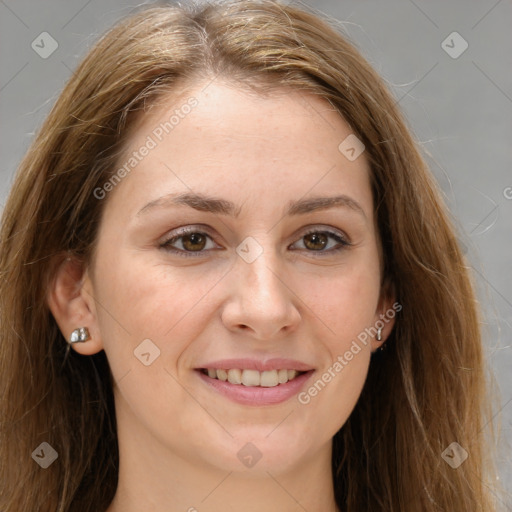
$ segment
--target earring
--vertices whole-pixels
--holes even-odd
[[[377,341],[381,341],[382,339],[382,328],[378,328],[376,337]]]
[[[90,334],[87,327],[82,327],[74,330],[71,334],[69,339],[69,343],[71,344],[79,342],[85,342],[89,340],[90,338]]]

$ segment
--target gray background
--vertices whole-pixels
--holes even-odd
[[[341,21],[345,31],[389,84],[425,151],[432,170],[444,191],[446,200],[457,221],[461,240],[473,269],[485,315],[484,330],[487,356],[496,375],[501,397],[496,413],[501,418],[502,436],[498,448],[501,478],[504,487],[512,494],[512,281],[512,39],[511,34],[512,0],[452,1],[389,0],[385,2],[374,0],[309,0],[305,3]],[[96,38],[139,3],[119,0],[44,0],[0,0],[0,152],[2,156],[0,172],[0,205],[4,204],[17,165],[69,76]],[[43,32],[49,32],[59,45],[52,55],[43,60],[30,45]],[[454,31],[458,32],[469,46],[458,58],[453,58],[442,48],[442,42]],[[447,40],[453,52],[461,49],[462,40]],[[512,501],[508,498],[506,505],[512,512]]]

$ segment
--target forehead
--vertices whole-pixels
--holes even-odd
[[[131,195],[135,207],[143,201],[155,200],[155,193],[192,192],[220,196],[230,196],[233,202],[249,201],[256,196],[260,202],[283,204],[306,194],[321,195],[330,192],[356,195],[366,210],[371,209],[371,193],[369,183],[369,169],[364,153],[355,159],[348,158],[344,148],[354,135],[349,125],[328,101],[305,91],[281,89],[269,92],[263,96],[239,87],[216,81],[199,84],[161,98],[132,126],[125,150],[116,167],[128,169],[122,181],[111,195]]]

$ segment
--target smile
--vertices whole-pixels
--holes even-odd
[[[201,372],[211,378],[237,385],[256,387],[263,387],[267,388],[279,386],[293,380],[303,373],[293,369],[285,369],[262,371],[251,369],[221,369],[210,368],[206,369],[201,369]]]

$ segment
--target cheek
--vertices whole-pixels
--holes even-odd
[[[321,278],[305,279],[300,294],[313,313],[326,327],[328,335],[325,340],[333,357],[345,351],[347,346],[362,332],[373,325],[380,294],[380,274],[378,264],[378,259],[370,255],[364,256],[359,259],[354,258],[346,265]]]
[[[194,338],[202,327],[197,318],[204,318],[212,290],[229,268],[201,268],[201,265],[185,268],[153,263],[144,252],[117,251],[116,258],[104,258],[97,266],[95,274],[98,285],[95,290],[96,296],[97,312],[105,349],[114,373],[122,374],[133,366],[139,367],[133,353],[143,341],[149,339],[157,348],[167,361],[175,361],[186,347],[186,343]]]
[[[326,279],[311,280],[303,291],[311,302],[313,314],[327,327],[321,340],[325,354],[323,365],[316,378],[298,397],[299,403],[315,412],[332,435],[345,423],[357,402],[366,379],[371,355],[370,330],[374,323],[380,292],[380,275],[377,256],[369,254],[353,261],[343,269]]]
[[[370,357],[370,351],[365,347],[351,348],[336,356],[333,362],[324,367],[315,380],[311,381],[309,386],[298,395],[298,402],[303,409],[309,410],[305,416],[311,418],[306,423],[311,424],[315,421],[322,424],[323,435],[327,438],[331,438],[346,422],[357,403],[367,376]]]
[[[316,330],[316,345],[314,349],[323,353],[322,364],[315,378],[297,397],[306,417],[312,418],[323,425],[323,433],[328,437],[334,435],[348,419],[358,400],[367,376],[371,354],[370,336],[367,331],[373,324],[379,297],[379,273],[368,272],[366,265],[354,265],[349,272],[341,273],[335,278],[312,282],[309,291],[314,299],[313,313],[328,329]]]
[[[180,432],[186,432],[197,427],[197,417],[207,420],[201,416],[204,412],[184,390],[177,380],[176,366],[180,361],[183,353],[200,334],[204,327],[209,293],[225,272],[216,270],[207,272],[199,266],[186,269],[151,263],[146,253],[126,251],[112,259],[103,259],[96,269],[97,295],[97,312],[105,350],[116,384],[116,399],[120,405],[118,414],[134,414],[152,431],[158,430],[153,422],[154,418]],[[189,410],[190,414],[177,416],[176,411]],[[134,420],[130,416],[128,424]]]

